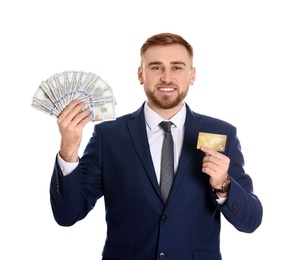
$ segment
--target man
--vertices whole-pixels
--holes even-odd
[[[134,113],[122,116],[113,121],[97,124],[82,157],[78,157],[83,128],[90,121],[89,110],[81,111],[85,104],[75,100],[67,106],[57,120],[61,136],[61,145],[55,164],[51,185],[51,203],[55,219],[59,225],[69,226],[84,218],[93,208],[100,197],[104,197],[106,210],[107,236],[103,251],[103,259],[135,259],[144,260],[163,259],[180,260],[197,259],[220,260],[220,212],[239,231],[250,233],[255,231],[260,226],[262,219],[262,204],[253,192],[252,178],[243,170],[244,161],[235,127],[224,121],[193,112],[184,101],[190,85],[194,84],[196,72],[193,66],[193,49],[181,36],[169,33],[162,33],[149,38],[141,48],[141,63],[138,69],[138,78],[143,87],[148,100]],[[222,134],[227,136],[225,152],[218,152],[206,147],[196,148],[199,132],[204,132]],[[161,121],[171,121],[171,143],[174,151],[165,159],[161,159],[165,133],[160,125]],[[174,177],[166,182],[171,185],[169,192],[160,187],[165,177],[161,173],[162,167],[173,155],[175,160],[170,163]]]

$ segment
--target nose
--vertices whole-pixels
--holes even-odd
[[[164,83],[167,84],[171,83],[173,79],[171,71],[167,70],[164,70],[162,73],[160,80]]]

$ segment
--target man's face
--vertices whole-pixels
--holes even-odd
[[[171,109],[177,107],[181,107],[182,103],[188,92],[189,86],[193,84],[195,79],[195,68],[192,68],[192,60],[184,46],[177,44],[174,45],[149,47],[142,57],[141,64],[138,70],[138,76],[140,83],[144,85],[144,90],[147,97],[149,106],[153,109],[157,108],[160,109]]]

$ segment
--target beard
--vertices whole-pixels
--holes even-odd
[[[145,90],[145,93],[149,100],[158,107],[162,109],[171,109],[181,104],[187,95],[188,91],[188,88],[187,90],[183,92],[179,92],[175,99],[167,95],[158,97],[156,96],[154,91]]]

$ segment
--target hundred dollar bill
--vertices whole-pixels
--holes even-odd
[[[40,86],[38,87],[42,89],[51,101],[56,108],[59,109],[57,105],[56,104],[56,99],[51,90],[48,84],[44,81],[42,82],[41,82]]]
[[[77,82],[77,77],[78,73],[75,71],[69,71],[65,73],[65,83],[68,94],[67,95],[67,104],[69,104],[72,100],[73,87],[75,90],[74,86],[76,86]]]
[[[102,103],[97,103],[91,104],[89,105],[91,110],[91,117],[93,121],[101,121],[114,120],[116,116],[115,111],[114,100],[110,100],[110,101]]]
[[[88,73],[84,82],[83,81],[80,87],[77,92],[79,93],[79,97],[82,97],[80,96],[84,95],[84,93],[88,92],[91,85],[97,80],[97,76],[96,75],[92,73]]]
[[[39,103],[37,101],[33,100],[31,104],[32,107],[42,112],[52,116],[54,117],[58,117],[58,113],[57,115],[54,111],[50,112],[52,111],[48,111],[50,110]]]
[[[63,111],[64,107],[65,108],[62,101],[63,97],[62,96],[62,91],[56,83],[55,80],[54,76],[53,76],[46,80],[47,85],[49,86],[50,90],[56,101],[56,105],[60,111]]]
[[[66,92],[64,78],[64,72],[62,72],[54,75],[53,78],[55,82],[56,86],[59,91],[59,95],[61,104],[62,104],[62,108],[66,108],[65,107],[67,104],[65,98],[66,100]]]
[[[82,111],[90,107],[92,120],[97,121],[111,120],[115,118],[115,109],[116,101],[112,89],[109,84],[96,74],[82,71],[73,71],[68,70],[54,74],[45,81],[42,81],[33,97],[32,103],[32,107],[36,109],[54,116],[58,117],[68,104],[75,99],[79,99],[81,102],[85,102],[87,104],[82,110]]]
[[[40,87],[39,87],[33,97],[34,105],[37,106],[37,104],[45,110],[47,110],[50,115],[59,115],[60,112],[57,109],[55,105],[45,91]]]

